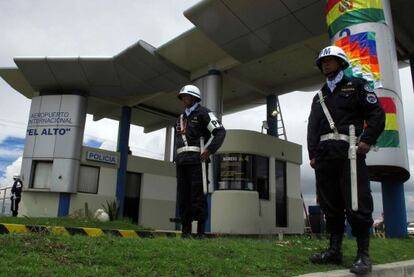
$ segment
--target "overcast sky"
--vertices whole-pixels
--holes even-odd
[[[141,39],[157,47],[167,42],[193,26],[183,15],[183,11],[199,1],[197,0],[182,0],[176,1],[154,0],[150,1],[134,0],[111,1],[107,0],[62,0],[58,1],[48,0],[15,0],[11,1],[0,0],[0,67],[15,67],[12,57],[19,56],[113,56]],[[15,91],[0,78],[0,178],[0,184],[10,185],[12,175],[19,170],[30,105],[30,101]],[[307,118],[314,92],[294,92],[280,97],[280,102],[289,140],[303,145],[303,164],[301,170],[302,189],[306,204],[315,204],[314,174],[308,164],[307,151],[305,142]],[[88,114],[85,132],[84,144],[115,150],[118,122],[105,119],[94,123]],[[131,130],[130,146],[134,154],[162,159],[164,144],[164,130],[144,135],[142,129],[134,126]],[[400,70],[411,174],[414,172],[414,110],[409,108],[414,107],[414,97],[409,67]],[[266,117],[265,106],[223,117],[223,122],[226,128],[236,128],[260,131],[262,122]],[[414,221],[414,183],[412,178],[406,184],[406,202],[409,218]],[[372,187],[375,203],[375,211],[374,216],[378,216],[382,209],[380,190],[380,184],[373,183]]]

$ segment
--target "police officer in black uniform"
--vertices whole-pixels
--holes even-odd
[[[200,91],[195,85],[187,85],[182,88],[178,94],[178,98],[182,101],[185,107],[184,113],[180,115],[176,125],[176,157],[177,187],[179,210],[180,217],[182,225],[182,237],[191,237],[192,221],[197,221],[197,237],[204,237],[205,224],[208,216],[207,200],[203,188],[203,179],[208,177],[203,175],[202,168],[202,162],[208,162],[209,155],[214,154],[223,143],[225,136],[225,130],[221,123],[210,110],[200,105],[201,98]],[[205,144],[205,150],[201,150],[202,139]],[[207,176],[207,171],[203,173]]]
[[[348,77],[344,75],[343,70],[350,66],[347,56],[341,48],[334,46],[330,46],[323,49],[317,59],[316,64],[327,79],[321,90],[322,94],[314,96],[308,123],[308,148],[311,167],[315,169],[317,191],[317,195],[321,208],[325,214],[327,231],[330,235],[330,246],[325,252],[313,254],[309,259],[314,263],[323,263],[342,264],[342,240],[344,232],[345,216],[352,228],[352,233],[357,239],[357,255],[350,271],[357,274],[366,274],[372,270],[372,266],[369,256],[369,230],[373,223],[372,215],[373,207],[368,171],[365,161],[366,155],[383,130],[385,123],[385,114],[373,90],[364,79]],[[350,162],[348,157],[349,143],[349,127],[352,123],[355,127],[355,133],[358,138],[357,147],[357,170],[358,210],[353,211],[351,207],[351,187]],[[329,116],[324,110],[323,105],[326,105]]]
[[[18,215],[18,211],[19,205],[21,199],[21,195],[23,186],[21,179],[20,181],[20,176],[13,176],[14,183],[13,184],[11,191],[11,206],[12,216],[15,217]]]

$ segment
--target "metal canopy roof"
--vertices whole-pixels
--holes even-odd
[[[184,12],[184,15],[196,26],[201,30],[213,41],[233,57],[242,62],[246,62],[265,55],[293,44],[326,32],[326,26],[323,14],[326,0],[301,0],[289,1],[269,0],[259,1],[241,0],[237,1],[227,0],[209,0],[204,1]],[[318,12],[323,16],[314,17]]]
[[[193,23],[195,27],[156,49],[144,41],[140,41],[113,57],[15,57],[16,69],[0,69],[0,76],[4,79],[15,89],[30,99],[39,92],[59,91],[68,92],[78,89],[88,96],[88,113],[93,114],[95,120],[106,118],[119,119],[121,106],[127,105],[133,107],[132,124],[143,126],[147,132],[167,126],[171,126],[182,109],[182,104],[176,99],[176,91],[183,85],[204,75],[212,68],[223,72],[223,109],[225,114],[264,104],[266,95],[287,93],[291,91],[315,89],[322,81],[319,71],[314,66],[314,60],[320,49],[330,43],[326,30],[324,11],[325,0],[204,0],[183,13]],[[410,24],[414,1],[400,0],[391,0],[391,5],[397,49],[399,59],[405,59],[414,54],[414,25]]]

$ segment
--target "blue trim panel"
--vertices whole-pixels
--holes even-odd
[[[212,195],[213,194],[209,193],[208,192],[207,197],[208,213],[208,217],[206,222],[205,229],[206,232],[211,232],[211,199]]]
[[[404,184],[400,182],[396,181],[397,182],[382,182],[382,195],[384,216],[385,232],[386,237],[392,238],[407,237],[407,218],[405,201],[404,190]]]
[[[58,211],[57,216],[60,217],[64,217],[69,215],[70,199],[70,193],[67,193],[61,192],[59,196]]]
[[[124,206],[125,190],[127,169],[127,165],[129,146],[130,123],[131,119],[131,108],[125,105],[122,109],[121,119],[119,123],[117,151],[120,153],[119,166],[117,173],[117,177],[116,196],[118,207],[118,217],[123,218]]]

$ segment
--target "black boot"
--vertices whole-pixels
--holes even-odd
[[[197,238],[202,239],[206,238],[205,237],[205,221],[198,221],[197,226]]]
[[[357,244],[358,248],[357,255],[351,268],[350,271],[351,272],[357,275],[363,275],[368,273],[372,271],[372,264],[369,257],[369,236],[363,236],[361,237],[357,237]]]
[[[338,265],[342,263],[342,244],[343,234],[331,234],[330,237],[330,244],[329,248],[325,251],[320,253],[315,253],[310,256],[310,260],[312,263],[321,264],[336,264]]]
[[[192,223],[190,222],[184,222],[186,223],[182,223],[182,238],[191,238],[192,230]]]

